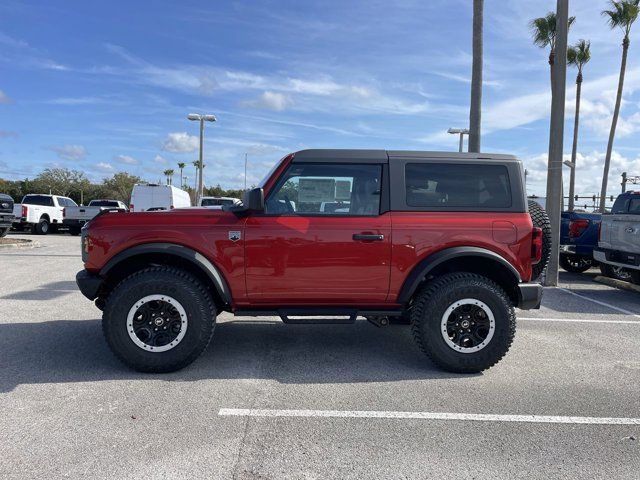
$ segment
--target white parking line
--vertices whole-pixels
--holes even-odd
[[[393,419],[442,420],[492,422],[544,423],[557,424],[619,425],[640,425],[640,418],[599,417],[563,416],[523,415],[477,414],[462,413],[376,411],[306,410],[260,409],[246,409],[220,408],[218,415],[223,416],[262,417],[309,417],[332,418],[368,418]]]
[[[640,321],[634,320],[610,320],[588,319],[577,319],[555,318],[546,318],[524,317],[517,317],[517,320],[531,321],[554,322],[582,323],[598,323],[621,324],[635,324],[640,325]]]
[[[568,289],[557,287],[557,289],[570,294],[576,296],[580,298],[609,308],[625,314],[630,315],[637,318],[640,318],[640,315],[636,314],[631,311],[608,303],[593,299],[583,295],[574,292]]]

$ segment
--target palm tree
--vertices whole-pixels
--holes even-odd
[[[618,27],[622,28],[624,36],[622,45],[623,49],[616,101],[612,121],[605,160],[600,199],[600,210],[603,214],[605,210],[606,195],[609,171],[614,139],[621,105],[621,101],[624,83],[628,50],[630,45],[630,31],[632,25],[638,17],[640,10],[640,0],[624,0],[618,1],[610,0],[611,10],[605,10],[602,13],[607,19],[609,25],[612,29]]]
[[[571,161],[572,165],[570,174],[569,195],[569,203],[568,207],[569,211],[574,211],[574,205],[575,181],[578,135],[581,97],[581,88],[583,80],[582,70],[585,64],[588,63],[591,57],[590,50],[590,41],[580,40],[576,45],[569,48],[567,54],[568,63],[577,67],[578,71],[576,79],[576,103],[573,138],[572,155]]]
[[[481,111],[482,89],[483,51],[483,6],[484,0],[473,0],[473,42],[472,46],[473,52],[471,91],[470,116],[469,123],[469,144],[468,148],[469,152],[479,152],[481,141]]]
[[[553,78],[553,66],[555,62],[556,38],[556,12],[549,12],[546,16],[537,18],[531,21],[530,26],[532,31],[534,44],[542,48],[550,47],[549,59],[548,62],[550,66],[551,78]],[[568,28],[570,28],[575,21],[575,17],[569,17],[568,22]]]
[[[171,185],[172,183],[172,178],[174,174],[174,170],[172,169],[171,169],[164,170],[164,174],[167,178],[167,185]]]
[[[185,168],[186,164],[187,163],[182,162],[178,162],[178,164],[177,164],[180,170],[180,184],[182,189],[184,187],[183,182],[183,169]]]

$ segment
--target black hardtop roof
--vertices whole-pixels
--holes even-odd
[[[343,149],[306,149],[294,153],[293,163],[299,163],[316,162],[337,163],[347,161],[361,163],[388,163],[389,160],[396,158],[422,160],[484,160],[504,162],[518,162],[517,158],[512,155],[484,153],[468,153],[433,151],[387,150]]]

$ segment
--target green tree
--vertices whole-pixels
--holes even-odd
[[[553,79],[553,67],[555,63],[556,39],[556,12],[549,12],[546,16],[537,18],[531,21],[530,25],[532,32],[534,44],[541,48],[545,48],[549,47],[550,49],[548,62],[550,66],[550,74]],[[569,17],[568,25],[569,29],[575,21],[575,17]]]
[[[143,182],[138,176],[128,174],[125,172],[120,172],[114,174],[111,178],[105,179],[103,182],[104,196],[113,199],[120,200],[128,205],[130,202],[131,193],[134,185]]]
[[[607,19],[610,28],[622,28],[624,35],[622,45],[622,56],[616,100],[613,114],[604,167],[600,200],[600,211],[604,214],[605,208],[608,178],[613,147],[620,110],[625,77],[627,58],[630,42],[630,33],[632,25],[636,20],[640,12],[640,0],[626,0],[616,1],[610,0],[611,9],[601,12]]]
[[[569,211],[574,211],[575,182],[578,138],[581,95],[581,88],[583,80],[583,66],[588,63],[591,57],[590,50],[590,42],[585,40],[580,40],[576,45],[569,48],[567,54],[568,63],[573,66],[577,67],[578,71],[576,79],[576,101],[574,125],[572,152],[572,166],[570,174],[569,195]]]
[[[186,165],[186,163],[182,162],[178,162],[178,164],[177,164],[180,171],[180,182],[181,188],[184,188],[184,186],[183,179],[184,181],[183,171]]]
[[[166,169],[168,170],[164,170],[163,174],[167,177],[167,185],[172,185],[172,179],[174,174],[174,170],[172,169]]]
[[[50,191],[54,194],[65,196],[73,195],[75,197],[79,197],[80,192],[88,187],[90,183],[83,172],[72,170],[65,168],[47,168],[36,177],[33,181],[34,185],[42,191],[33,193],[47,193]]]

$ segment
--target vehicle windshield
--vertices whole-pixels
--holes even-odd
[[[287,155],[274,164],[273,166],[266,174],[258,184],[257,187],[260,188],[264,188],[265,185],[268,180],[288,156],[289,155]]]

